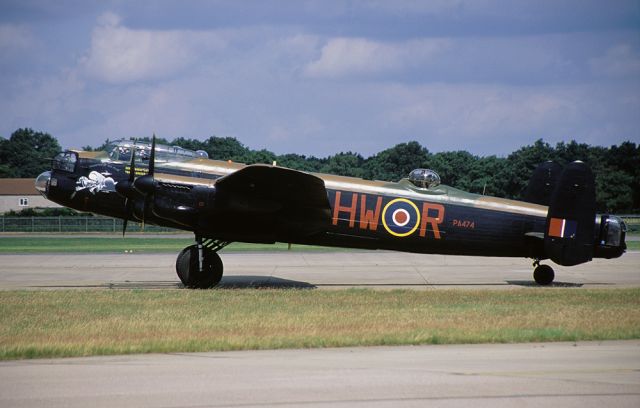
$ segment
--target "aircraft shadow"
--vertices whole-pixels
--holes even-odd
[[[529,287],[582,287],[585,285],[581,283],[561,282],[553,282],[547,286],[543,286],[538,284],[534,281],[523,280],[523,281],[516,280],[512,281],[512,280],[505,281],[510,285],[522,286]]]
[[[215,289],[220,290],[253,288],[270,289],[316,289],[318,286],[306,282],[266,276],[229,276],[222,279],[220,283]],[[178,281],[114,281],[114,282],[83,284],[67,284],[35,285],[29,286],[30,288],[45,289],[120,289],[124,290],[129,289],[155,290],[164,289],[180,289],[185,287]]]
[[[223,277],[216,289],[236,289],[251,288],[274,289],[288,289],[292,288],[297,289],[316,289],[317,286],[307,282],[292,280],[270,276],[254,276],[247,275],[243,276],[231,276]]]
[[[253,288],[266,289],[317,289],[321,287],[350,287],[440,287],[444,287],[503,286],[544,287],[530,280],[509,280],[498,283],[494,282],[490,283],[421,283],[417,284],[397,283],[325,283],[316,285],[308,282],[287,279],[270,276],[260,276],[245,275],[241,276],[225,276],[215,290],[249,289]],[[178,281],[114,281],[114,282],[83,284],[70,284],[32,285],[27,287],[37,289],[120,289],[124,290],[129,289],[155,290],[166,289],[180,289],[185,287]],[[554,282],[546,287],[575,288],[583,287],[584,283],[560,282]],[[599,285],[610,285],[610,283],[593,283]]]
[[[119,282],[109,282],[97,284],[62,284],[40,285],[35,285],[29,286],[29,288],[48,289],[151,289],[174,289],[183,288],[183,285],[178,281],[123,281]]]

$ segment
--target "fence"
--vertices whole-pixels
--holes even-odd
[[[0,232],[26,232],[30,233],[53,232],[63,233],[72,232],[96,232],[121,233],[123,226],[123,220],[106,217],[93,216],[87,217],[83,216],[73,217],[64,216],[54,217],[6,217],[2,216],[0,219]],[[152,233],[163,232],[175,232],[175,229],[146,224],[143,229],[140,223],[130,221],[127,226],[127,232],[148,232]]]

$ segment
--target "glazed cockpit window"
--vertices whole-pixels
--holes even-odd
[[[151,152],[151,143],[147,142],[136,142],[128,140],[114,142],[107,147],[110,159],[118,161],[126,162],[130,161],[132,152],[135,152],[135,160],[144,162],[150,160]],[[183,148],[179,146],[172,146],[157,144],[155,154],[155,160],[161,162],[182,161],[199,157],[208,158],[207,152],[201,150],[195,151]]]
[[[54,170],[58,170],[72,173],[73,171],[74,173],[77,160],[77,153],[68,151],[59,154],[55,156],[52,162],[52,167]]]

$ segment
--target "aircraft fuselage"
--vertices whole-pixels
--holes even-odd
[[[536,247],[524,234],[532,231],[543,233],[547,208],[539,205],[467,193],[445,186],[427,194],[406,182],[392,183],[321,174],[316,175],[325,181],[332,220],[324,232],[305,236],[293,234],[278,236],[277,224],[286,213],[274,218],[261,214],[243,214],[236,217],[228,212],[216,213],[215,206],[204,210],[200,223],[204,234],[233,241],[266,242],[280,241],[302,244],[400,250],[410,252],[497,256],[536,256]],[[117,183],[127,178],[128,164],[85,157],[81,153],[76,170],[72,173],[53,170],[47,197],[60,204],[79,210],[125,219],[124,198],[110,190],[82,188],[78,180],[95,172],[108,175]],[[202,159],[199,163],[187,163],[159,169],[156,178],[166,183],[183,183],[196,184],[207,194],[206,189],[214,190],[216,180],[243,167],[241,164]],[[144,222],[163,226],[194,230],[188,225],[178,224],[174,221],[147,213]],[[140,166],[135,170],[139,174],[145,174],[145,166]],[[208,204],[206,195],[202,200]]]

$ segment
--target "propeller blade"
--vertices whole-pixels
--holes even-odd
[[[134,193],[134,183],[136,174],[135,161],[135,140],[132,149],[131,148],[132,154],[131,152],[130,166],[127,180],[123,180],[117,183],[115,187],[117,192],[122,196],[129,200]],[[125,203],[126,206],[126,199]]]
[[[130,190],[133,186],[133,184],[135,177],[135,139],[133,145],[131,149],[131,155],[130,168],[128,182],[129,182],[128,187]],[[123,223],[123,238],[124,238],[126,231],[128,220],[131,217],[133,209],[132,206],[132,202],[130,198],[126,196],[125,201],[125,217]]]
[[[123,223],[123,229],[122,233],[124,239],[126,231],[126,230],[128,222],[128,218],[124,218]],[[128,199],[127,200],[128,202]]]
[[[129,183],[133,183],[135,176],[135,140],[131,150],[130,173],[129,171]]]
[[[151,149],[148,168],[148,177],[151,181],[151,185],[153,185],[154,177],[155,164],[156,144],[156,136],[153,132],[152,140]],[[144,201],[142,219],[142,228],[144,231],[145,220],[146,214],[148,210],[152,192],[147,192]]]
[[[142,217],[142,230],[144,231],[145,222],[146,214],[147,213],[150,200],[150,195],[146,195],[144,199]]]
[[[133,200],[127,197],[125,200],[125,217],[123,221],[123,237],[124,239],[129,218],[132,217],[133,211]]]
[[[155,162],[155,157],[156,137],[154,132],[152,139],[152,142],[150,156],[148,170],[148,174],[152,176],[153,176],[154,172]]]

